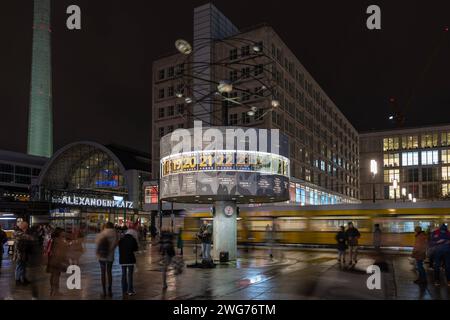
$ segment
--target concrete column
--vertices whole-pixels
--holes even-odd
[[[219,260],[220,256],[220,252],[228,252],[230,261],[236,260],[237,246],[237,211],[236,202],[232,201],[215,201],[215,214],[213,222],[213,260]],[[230,215],[225,214],[226,208]],[[233,214],[230,214],[231,210]]]

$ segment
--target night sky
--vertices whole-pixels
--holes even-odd
[[[212,2],[241,29],[264,22],[272,25],[324,90],[357,129],[363,131],[395,127],[387,118],[392,112],[388,97],[395,97],[400,105],[407,105],[405,126],[445,123],[450,123],[450,35],[442,30],[450,24],[450,4],[449,0],[417,1],[321,1],[294,1],[290,0],[260,1],[227,0]],[[151,64],[156,57],[174,50],[173,43],[178,38],[192,39],[193,8],[208,1],[173,0],[169,1],[127,0],[52,0],[52,46],[54,133],[55,150],[67,143],[79,140],[92,140],[104,143],[116,143],[145,151],[150,150],[151,118]],[[0,13],[0,149],[26,152],[27,112],[29,103],[32,32],[32,0],[2,1]],[[66,7],[72,4],[80,5],[82,12],[82,28],[79,32],[66,29]],[[366,28],[366,7],[371,4],[380,5],[382,12],[382,30],[371,31]],[[412,98],[411,104],[405,103]]]

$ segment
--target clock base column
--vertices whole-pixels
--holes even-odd
[[[213,222],[213,260],[219,260],[221,252],[228,252],[230,261],[236,260],[237,248],[237,215],[236,202],[232,201],[217,201],[214,203],[215,207],[215,214]]]

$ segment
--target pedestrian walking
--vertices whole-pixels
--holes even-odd
[[[343,264],[345,264],[346,259],[345,258],[347,246],[347,237],[344,226],[341,226],[340,229],[336,235],[337,246],[338,254],[338,261]]]
[[[450,287],[450,233],[448,230],[447,225],[442,224],[439,229],[435,230],[432,235],[432,241],[434,249],[434,283],[436,286],[440,285],[440,274],[441,266],[442,262],[444,262],[446,278],[448,286]]]
[[[48,258],[47,268],[46,272],[50,273],[50,296],[55,296],[60,295],[60,280],[61,272],[65,272],[68,266],[67,255],[67,244],[65,241],[65,235],[64,230],[60,228],[56,228],[52,234],[51,239],[48,243],[48,247],[46,251],[46,254]]]
[[[414,282],[417,284],[421,284],[426,283],[426,273],[424,267],[424,261],[426,257],[427,242],[427,236],[420,226],[415,226],[415,242],[413,250],[412,255],[416,262],[416,267],[418,274],[418,278]]]
[[[28,232],[28,222],[22,221],[17,224],[17,229],[14,233],[14,248],[13,261],[15,261],[15,275],[16,285],[25,285],[29,284],[29,280],[26,277],[26,264],[29,257],[28,238],[26,233]]]
[[[122,291],[124,298],[126,295],[131,296],[136,294],[134,289],[133,280],[134,267],[136,263],[135,253],[138,249],[138,243],[130,228],[126,231],[124,236],[120,240],[118,245],[119,247],[119,262],[121,266],[122,270]]]
[[[114,224],[110,222],[107,222],[102,232],[98,234],[96,239],[97,251],[97,257],[100,265],[101,271],[102,293],[102,298],[107,296],[112,297],[112,265],[113,267],[115,249],[117,245],[119,240],[119,236],[114,228]],[[106,283],[108,283],[108,291],[106,291]]]
[[[382,242],[382,231],[379,224],[375,224],[374,226],[373,237],[373,245],[377,253],[379,253],[381,248]]]
[[[178,231],[177,240],[177,247],[180,251],[180,255],[183,256],[183,248],[184,244],[183,239],[183,230],[181,226]]]
[[[350,265],[356,265],[357,261],[357,257],[358,241],[360,237],[360,233],[357,228],[355,228],[352,222],[348,222],[348,227],[346,231],[346,235],[348,240],[349,257],[349,261]]]
[[[163,289],[167,289],[167,275],[168,269],[170,265],[175,254],[174,243],[173,245],[174,238],[173,234],[169,231],[167,230],[163,230],[161,231],[160,240],[160,244],[162,259],[162,269],[163,285]]]

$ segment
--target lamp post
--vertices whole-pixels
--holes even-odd
[[[396,202],[396,193],[398,186],[398,180],[396,179],[393,180],[394,196],[394,202]]]
[[[375,182],[375,177],[377,173],[378,168],[377,167],[377,161],[375,160],[371,160],[370,163],[370,169],[372,176],[373,186],[372,190],[373,196],[373,203],[375,203],[376,199]]]

